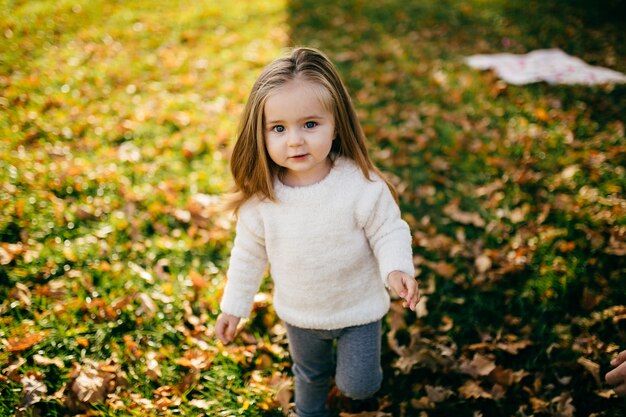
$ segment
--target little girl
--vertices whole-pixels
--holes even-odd
[[[332,63],[319,51],[308,48],[297,48],[265,68],[253,87],[245,109],[231,161],[231,169],[238,192],[232,206],[237,216],[236,235],[227,274],[227,281],[215,329],[217,337],[224,343],[232,341],[241,318],[248,317],[268,263],[274,284],[274,308],[286,327],[295,378],[296,413],[299,417],[328,416],[326,401],[333,378],[343,396],[365,402],[379,390],[382,379],[381,353],[381,322],[389,307],[388,287],[402,297],[404,306],[414,310],[420,296],[413,268],[410,229],[401,218],[391,186],[374,166],[367,153],[365,137],[346,89]]]

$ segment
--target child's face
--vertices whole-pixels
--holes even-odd
[[[318,182],[326,176],[330,170],[331,164],[328,157],[335,135],[335,124],[333,114],[328,111],[323,104],[320,97],[322,87],[312,82],[304,80],[294,80],[288,82],[270,95],[267,99],[264,109],[265,124],[264,128],[265,142],[270,158],[278,165],[285,168],[285,174],[282,179],[285,184],[292,186],[301,186],[308,185]]]

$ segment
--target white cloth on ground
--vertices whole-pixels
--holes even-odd
[[[494,70],[498,77],[510,84],[519,85],[545,81],[551,84],[578,84],[589,85],[609,83],[626,83],[626,75],[610,69],[590,65],[578,58],[569,55],[559,49],[542,49],[533,51],[527,54],[519,55],[507,53],[484,55],[475,55],[465,58],[465,62],[473,68],[484,70],[489,69]]]

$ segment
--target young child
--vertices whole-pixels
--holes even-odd
[[[240,318],[248,317],[268,263],[274,284],[274,308],[286,327],[295,378],[296,413],[300,417],[328,415],[326,401],[334,377],[337,388],[348,398],[365,401],[377,393],[382,380],[381,353],[381,322],[389,307],[388,286],[404,299],[403,305],[414,310],[421,295],[415,280],[409,227],[401,218],[391,185],[385,181],[368,156],[365,137],[346,89],[332,63],[319,51],[308,48],[297,48],[266,67],[253,87],[245,109],[231,161],[231,168],[238,193],[232,207],[237,215],[236,235],[227,274],[227,281],[215,329],[217,337],[225,344],[233,340]]]

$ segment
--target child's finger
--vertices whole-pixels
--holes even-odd
[[[229,322],[228,325],[226,332],[226,335],[228,342],[232,341],[234,338],[237,326],[236,323],[232,322]]]
[[[620,385],[619,386],[614,388],[614,391],[620,396],[626,396],[626,383]]]
[[[407,282],[407,294],[405,298],[406,302],[405,308],[407,307],[414,311],[417,303],[419,299],[419,288],[417,282],[412,279]]]
[[[405,299],[410,302],[415,296],[416,291],[417,287],[415,281],[411,279],[413,281],[407,281],[409,282],[405,283],[406,293]]]
[[[611,365],[613,366],[617,366],[626,361],[626,350],[623,350],[623,351],[619,353],[617,357],[616,357],[611,361]]]
[[[225,330],[226,323],[222,320],[218,320],[215,326],[215,333],[219,340],[223,343],[227,343],[224,330]]]
[[[622,365],[614,369],[606,374],[605,377],[606,382],[611,385],[616,385],[622,383],[626,380],[626,366]]]

